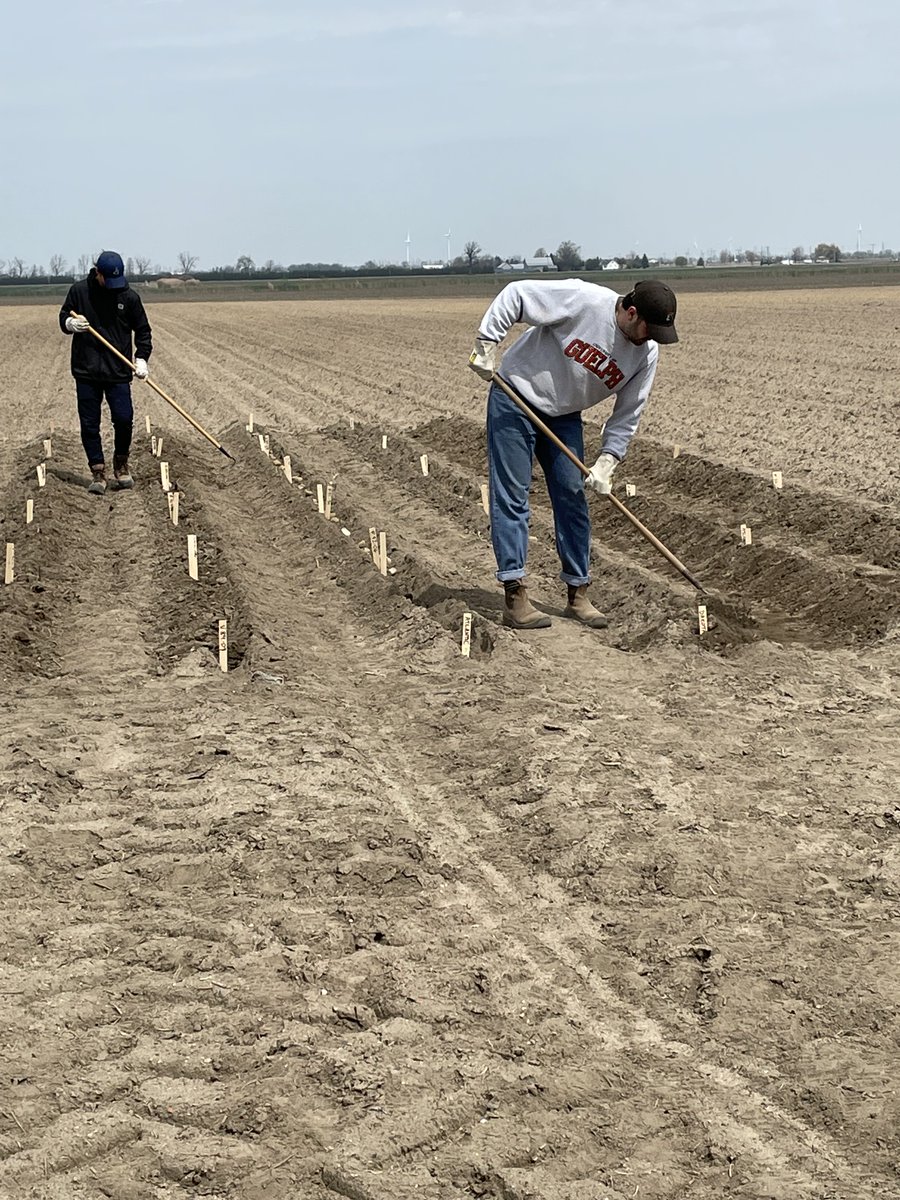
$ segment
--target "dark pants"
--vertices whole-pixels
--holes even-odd
[[[82,443],[90,465],[103,464],[104,460],[101,438],[101,415],[104,393],[108,404],[114,430],[114,454],[127,459],[130,450],[133,426],[133,411],[130,382],[105,383],[76,379],[76,392],[80,422]]]

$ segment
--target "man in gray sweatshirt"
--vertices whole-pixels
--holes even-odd
[[[600,455],[586,480],[567,456],[492,382],[488,400],[487,426],[491,533],[499,580],[505,588],[504,624],[519,629],[543,628],[552,622],[528,600],[524,581],[528,545],[529,493],[535,456],[544,472],[554,517],[556,544],[562,567],[560,578],[569,587],[565,615],[592,628],[605,628],[608,620],[587,598],[591,531],[585,484],[601,494],[610,493],[612,475],[634,435],[654,382],[659,345],[678,342],[675,326],[676,298],[667,284],[652,280],[638,282],[624,297],[605,287],[575,279],[517,281],[502,289],[484,315],[468,365],[481,377],[491,382],[496,371],[580,460],[584,458],[582,411],[614,396],[613,410],[605,424]],[[512,327],[520,322],[531,327],[504,353],[501,372],[499,344]]]

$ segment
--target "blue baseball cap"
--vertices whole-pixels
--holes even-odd
[[[111,251],[103,251],[99,256],[95,265],[98,272],[103,275],[106,287],[112,289],[120,289],[127,286],[122,258],[118,253]]]

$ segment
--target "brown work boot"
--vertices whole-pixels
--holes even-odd
[[[118,487],[124,489],[132,488],[134,485],[134,481],[129,469],[128,455],[117,455],[114,455],[114,474]]]
[[[507,627],[526,630],[550,627],[551,623],[550,617],[536,609],[529,600],[525,586],[518,580],[504,581],[505,601],[502,622]]]
[[[92,476],[92,480],[87,490],[93,494],[102,495],[106,492],[107,488],[106,468],[104,463],[90,465]]]
[[[563,615],[568,618],[575,619],[590,628],[599,629],[608,628],[608,618],[595,607],[587,597],[587,584],[576,587],[569,585],[568,590],[568,602]]]

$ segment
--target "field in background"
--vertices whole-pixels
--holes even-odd
[[[0,901],[8,918],[0,987],[0,1195],[19,1198],[398,1200],[896,1200],[900,962],[900,749],[900,480],[897,450],[900,288],[879,287],[686,294],[641,432],[616,480],[637,487],[630,504],[708,586],[717,627],[699,643],[694,590],[595,497],[594,596],[610,612],[611,629],[597,634],[566,623],[543,481],[536,477],[530,562],[533,590],[554,626],[526,637],[504,630],[482,506],[484,388],[465,366],[484,296],[147,304],[155,334],[151,375],[236,455],[232,466],[139,384],[133,492],[90,497],[56,302],[0,309],[0,526],[16,550],[16,581],[0,589]],[[143,421],[149,415],[180,493],[180,525],[173,527]],[[386,533],[390,573],[377,572],[368,553],[370,528]],[[217,669],[217,621],[226,616],[231,636],[229,673]],[[334,483],[334,520],[318,513],[316,485]],[[200,580],[187,577],[186,534],[199,538]],[[459,653],[463,613],[474,614],[472,657]],[[52,423],[47,487],[34,477]],[[600,409],[588,415],[589,455],[599,448]],[[250,412],[273,457],[245,430]]]
[[[232,301],[260,299],[451,298],[490,298],[514,276],[483,274],[466,275],[414,274],[394,276],[206,282],[202,281],[179,285],[135,284],[149,302],[176,301]],[[622,292],[640,278],[665,278],[678,293],[748,291],[759,291],[900,285],[900,262],[872,261],[863,263],[774,265],[763,267],[652,268],[638,272],[628,270],[573,273],[571,277],[586,279]],[[68,285],[22,285],[0,286],[0,305],[62,302]],[[548,278],[568,277],[555,273]]]

